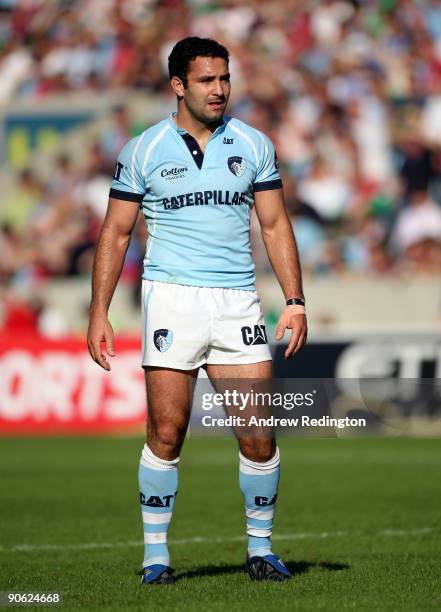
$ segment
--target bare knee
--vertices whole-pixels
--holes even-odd
[[[179,455],[185,436],[185,428],[176,426],[175,424],[166,423],[161,425],[156,424],[147,428],[147,438],[148,446],[154,454],[160,458],[167,460],[175,459]]]
[[[276,451],[276,444],[274,439],[261,439],[247,438],[239,440],[239,445],[241,453],[249,460],[261,463],[268,461],[273,457]]]

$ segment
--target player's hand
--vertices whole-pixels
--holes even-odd
[[[275,340],[281,340],[285,333],[286,329],[291,329],[291,335],[288,346],[285,352],[285,359],[287,359],[299,351],[305,343],[307,338],[307,322],[305,314],[298,313],[298,307],[294,306],[287,306],[280,316],[276,329]]]
[[[88,349],[92,359],[104,369],[110,372],[111,368],[110,365],[105,356],[102,349],[103,343],[107,354],[107,355],[112,357],[115,355],[114,348],[114,334],[112,326],[105,315],[91,315],[89,325],[87,338],[88,344]]]

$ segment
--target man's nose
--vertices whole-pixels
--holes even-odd
[[[214,82],[213,80],[213,86],[212,93],[220,97],[224,97],[224,90],[222,84],[223,83],[219,80],[215,80]]]

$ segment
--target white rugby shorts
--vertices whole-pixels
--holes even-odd
[[[142,280],[142,365],[187,370],[198,368],[204,364],[245,364],[271,360],[263,315],[260,308],[260,301],[255,291],[191,286],[165,283],[158,281]]]

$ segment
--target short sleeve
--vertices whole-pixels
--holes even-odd
[[[278,170],[279,164],[274,146],[269,138],[259,131],[259,145],[258,149],[259,155],[259,160],[256,175],[253,186],[255,192],[282,188],[282,182]]]
[[[139,158],[137,154],[139,147],[139,136],[131,140],[124,146],[119,155],[116,164],[110,191],[109,196],[113,198],[140,203],[142,202],[145,194],[145,183],[140,169]]]

